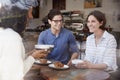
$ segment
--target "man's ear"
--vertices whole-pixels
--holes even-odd
[[[48,18],[48,23],[51,24],[51,20],[49,19]]]

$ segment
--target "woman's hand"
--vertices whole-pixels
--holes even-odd
[[[43,58],[47,56],[48,55],[48,51],[42,50],[34,50],[34,51],[31,56],[32,56],[36,59]]]
[[[84,62],[76,64],[75,66],[78,68],[92,68],[92,63],[88,61],[85,60]]]
[[[72,65],[72,61],[70,60],[67,64],[68,66]]]

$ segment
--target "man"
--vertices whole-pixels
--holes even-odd
[[[68,30],[63,27],[63,17],[60,11],[58,10],[53,10],[55,9],[51,10],[50,11],[48,14],[48,21],[51,26],[50,28],[40,33],[38,41],[38,44],[49,44],[54,45],[54,48],[48,56],[47,58],[51,60],[63,62],[61,63],[69,65],[71,64],[71,60],[77,58],[78,58],[79,52],[78,47],[77,47],[75,39],[71,31]]]

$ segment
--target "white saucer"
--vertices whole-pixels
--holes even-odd
[[[74,59],[73,61],[72,59],[72,64],[84,63],[83,62],[85,61],[78,59]]]
[[[40,64],[48,64],[53,63],[51,61],[47,60],[47,63],[41,63],[40,60],[36,60],[35,63]]]
[[[54,45],[48,45],[44,44],[46,45],[41,44],[39,45],[38,43],[36,46],[35,44],[35,49],[45,49],[46,50],[54,47]]]

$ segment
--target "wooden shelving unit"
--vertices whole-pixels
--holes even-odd
[[[87,29],[85,28],[84,21],[85,21],[84,18],[84,12],[80,11],[61,11],[63,15],[64,19],[64,23],[65,27],[72,31],[75,36],[77,40],[81,41],[85,41],[87,36],[89,35],[89,33]],[[81,24],[83,25],[81,29],[77,29],[77,25],[76,25],[76,29],[73,24],[77,24],[78,24],[78,28],[80,23]]]
[[[61,11],[63,15],[64,19],[65,25],[71,25],[73,23],[83,23],[84,21],[84,13],[80,11]]]

